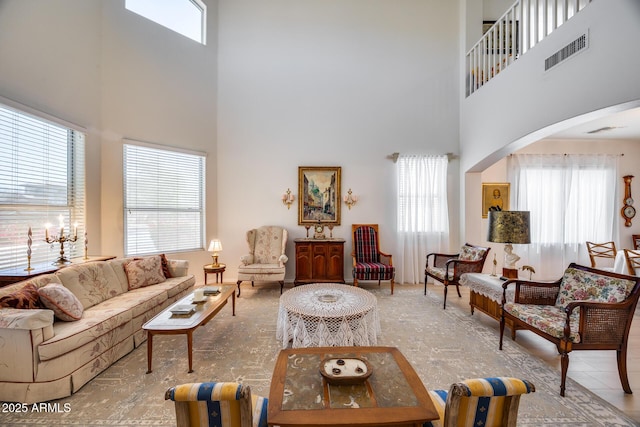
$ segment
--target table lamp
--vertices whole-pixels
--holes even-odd
[[[505,250],[503,269],[503,275],[502,279],[510,279],[518,277],[518,271],[515,264],[521,258],[514,253],[512,244],[527,244],[531,242],[530,235],[530,211],[489,211],[488,215],[489,223],[487,241],[497,243],[505,243]]]
[[[212,252],[212,264],[215,268],[219,266],[218,259],[218,252],[222,251],[222,245],[220,240],[218,239],[213,239],[210,243],[208,250],[210,252]]]

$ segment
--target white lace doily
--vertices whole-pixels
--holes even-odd
[[[277,339],[282,341],[283,348],[287,348],[290,341],[293,348],[302,347],[327,346],[364,346],[377,344],[377,335],[380,331],[379,319],[377,309],[377,301],[374,295],[367,291],[349,285],[328,283],[316,283],[296,287],[285,292],[280,298],[280,303],[276,334]]]
[[[461,276],[460,283],[462,285],[467,286],[475,292],[485,296],[501,304],[503,295],[503,290],[502,285],[504,281],[498,278],[486,274],[476,273],[466,273]],[[507,294],[506,295],[507,301],[513,301],[515,292],[515,285],[511,285],[507,290]]]

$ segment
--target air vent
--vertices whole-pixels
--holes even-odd
[[[588,40],[587,33],[585,33],[549,57],[545,61],[545,71],[546,71],[588,47]]]

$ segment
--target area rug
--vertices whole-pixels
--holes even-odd
[[[159,336],[154,339],[153,372],[147,375],[147,345],[141,346],[120,360],[71,396],[35,410],[30,406],[26,412],[0,412],[0,426],[61,425],[92,426],[175,426],[174,403],[164,400],[164,390],[175,384],[206,381],[237,381],[251,386],[253,393],[268,396],[272,371],[280,346],[276,336],[276,321],[280,294],[278,284],[243,288],[242,297],[237,299],[236,316],[231,315],[230,303],[211,321],[194,333],[194,373],[187,373],[186,336]],[[390,296],[388,287],[379,288],[376,284],[363,284],[364,288],[375,294],[378,300],[382,333],[378,339],[378,345],[397,346],[412,364],[428,389],[448,388],[451,383],[467,378],[491,376],[513,376],[527,379],[534,383],[537,391],[521,398],[518,426],[634,426],[639,424],[568,377],[567,382],[567,397],[559,396],[560,373],[510,340],[505,340],[504,351],[498,351],[498,338],[495,331],[474,320],[479,314],[473,315],[454,306],[442,310],[442,296],[430,294],[423,295],[422,286],[397,285],[395,294]]]

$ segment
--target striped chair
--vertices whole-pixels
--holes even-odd
[[[448,392],[444,390],[433,390],[429,392],[439,415],[439,420],[425,423],[423,427],[516,427],[520,395],[536,391],[534,385],[528,381],[516,378],[502,377],[469,379],[462,382],[453,384]]]
[[[231,427],[267,427],[267,413],[268,399],[258,396],[252,396],[249,386],[233,382],[206,382],[204,383],[189,383],[176,386],[167,390],[165,394],[165,400],[171,400],[175,401],[176,419],[176,426],[181,427],[185,426],[200,427],[210,426]]]
[[[393,267],[392,258],[391,254],[384,253],[379,250],[378,224],[352,224],[353,248],[352,254],[353,264],[353,272],[354,286],[358,286],[358,280],[377,280],[380,286],[381,280],[390,280],[391,294],[394,292],[394,285],[395,267]]]

